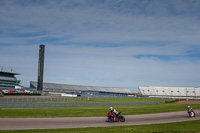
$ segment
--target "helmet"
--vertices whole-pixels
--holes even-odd
[[[110,107],[109,110],[112,111],[113,109],[113,107]]]

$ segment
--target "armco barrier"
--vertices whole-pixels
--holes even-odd
[[[107,103],[103,102],[101,103],[0,103],[0,108],[55,108],[72,107],[82,107],[99,106],[108,106],[125,105],[138,105],[153,104],[157,104],[157,102],[109,102]]]
[[[85,96],[81,97],[25,97],[27,98],[23,97],[13,98],[11,97],[7,98],[3,97],[5,98],[0,98],[0,103],[9,103],[24,102],[35,102],[50,101],[72,101],[87,100],[92,99],[90,100],[99,99],[104,99],[119,98],[136,98],[134,97],[129,97],[113,96]]]
[[[150,99],[154,99],[156,98],[142,97],[137,97],[133,96],[131,97],[115,96],[84,96],[80,97],[25,97],[27,98],[23,97],[14,98],[10,97],[9,98],[3,97],[4,98],[0,97],[0,103],[9,103],[24,102],[34,102],[49,101],[72,101],[87,100],[92,99],[90,100],[99,99],[105,99],[120,98],[139,98],[143,99],[143,98],[147,99],[146,98]],[[158,97],[157,99],[159,99]]]
[[[20,98],[0,98],[0,103],[11,103],[26,102],[35,102],[50,101],[73,101],[84,100],[88,100],[88,97],[35,97],[33,98],[29,97],[25,98],[22,98],[18,97]]]
[[[165,103],[165,101],[158,101],[158,104]]]

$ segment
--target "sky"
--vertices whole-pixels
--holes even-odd
[[[21,86],[30,87],[30,81],[37,81],[39,52],[39,44],[45,44],[44,82],[65,84],[95,86],[108,87],[130,88],[132,92],[138,92],[138,86],[156,86],[179,87],[200,87],[200,81],[200,1],[198,0],[0,0],[0,67],[5,71],[13,71],[21,74],[16,77],[21,80]]]

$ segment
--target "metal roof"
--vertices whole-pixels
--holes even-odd
[[[20,73],[9,72],[1,71],[0,70],[0,74],[4,74],[13,75],[20,75]]]
[[[103,92],[116,93],[123,93],[128,94],[132,93],[129,88],[121,88],[107,87],[103,87],[91,86],[75,85],[64,84],[48,83],[43,83],[43,88],[49,90],[47,89],[53,90],[51,89],[58,90],[74,91],[84,91],[88,90],[95,91]],[[37,87],[37,82],[33,81],[30,81],[30,85],[31,83],[36,89]]]

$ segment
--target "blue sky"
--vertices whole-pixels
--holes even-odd
[[[0,0],[0,65],[4,67],[4,70],[10,71],[11,67],[15,72],[22,73],[18,77],[22,82],[22,86],[29,86],[29,81],[37,81],[38,57],[40,43],[46,45],[45,54],[45,61],[44,82],[98,86],[130,88],[133,92],[137,92],[138,85],[151,86],[160,86],[195,87],[200,86],[200,25],[200,0],[100,0],[63,0]]]

